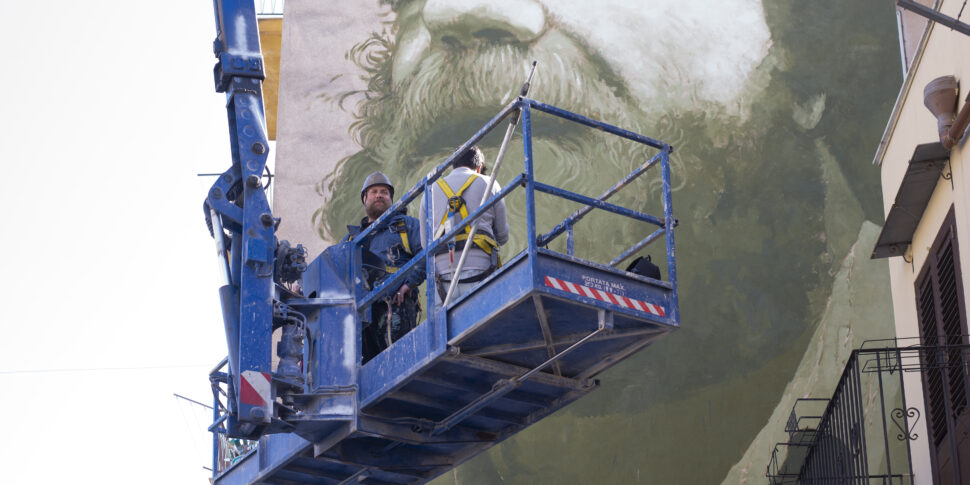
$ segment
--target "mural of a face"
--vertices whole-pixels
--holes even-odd
[[[396,183],[407,187],[440,161],[516,95],[533,59],[541,65],[531,95],[539,100],[654,136],[659,126],[670,125],[669,111],[701,108],[707,117],[745,118],[748,106],[745,95],[758,89],[756,68],[763,59],[771,39],[757,0],[732,0],[718,3],[714,8],[672,16],[668,12],[684,9],[671,0],[656,1],[653,10],[615,0],[594,4],[578,1],[541,2],[537,1],[415,0],[391,3],[395,18],[393,36],[376,36],[358,45],[352,52],[370,75],[368,99],[358,107],[358,122],[351,130],[365,150],[341,162],[340,183],[331,176],[323,181],[334,195],[317,215],[322,234],[334,236],[356,209],[340,186],[372,168],[391,172]],[[535,128],[535,160],[550,163],[538,175],[589,193],[599,191],[626,174],[648,154],[643,149],[567,124],[541,119]],[[678,145],[684,135],[670,132],[664,140]],[[742,12],[725,25],[720,19],[731,11]],[[690,32],[704,26],[707,37]],[[482,143],[487,148],[498,143],[493,138]],[[545,214],[549,220],[560,215],[555,211]],[[686,172],[681,172],[681,185],[686,182]],[[636,198],[642,204],[647,195]]]
[[[782,391],[827,300],[835,264],[847,255],[863,220],[881,221],[877,174],[866,170],[899,81],[892,8],[878,9],[879,1],[846,2],[835,0],[764,6],[756,0],[675,1],[495,0],[407,0],[389,3],[391,30],[362,41],[350,53],[369,76],[367,98],[357,105],[351,133],[362,148],[319,182],[319,192],[332,194],[314,217],[321,234],[341,235],[346,224],[360,219],[359,182],[372,171],[385,171],[402,193],[443,160],[517,94],[533,59],[540,63],[530,97],[674,144],[674,193],[683,329],[604,374],[604,388],[564,411],[572,416],[601,419],[593,426],[565,431],[536,426],[470,465],[481,478],[463,474],[461,483],[493,483],[505,471],[516,470],[515,483],[634,482],[632,469],[653,470],[649,483],[711,483],[719,481],[766,419]],[[596,196],[653,153],[595,132],[536,115],[534,149],[539,180]],[[577,254],[601,262],[639,240],[649,231],[614,218],[587,218],[577,229]],[[658,214],[658,183],[642,180],[612,200]],[[523,246],[523,206],[513,198],[508,204],[512,237],[502,257],[510,257]],[[548,229],[577,207],[559,204],[539,209],[540,230]],[[500,183],[520,172],[521,137],[514,138]],[[502,133],[498,132],[479,143],[491,165]],[[624,446],[592,446],[621,436],[636,436]],[[677,429],[655,445],[647,443],[670,423]],[[708,452],[698,465],[697,452],[683,451],[701,441]]]

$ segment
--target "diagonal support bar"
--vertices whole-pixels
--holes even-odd
[[[609,212],[621,215],[634,219],[653,224],[660,227],[664,227],[664,221],[654,216],[638,211],[619,206],[553,186],[538,182],[534,182],[535,190],[600,209]]]
[[[498,381],[489,392],[481,396],[438,423],[431,435],[436,435],[449,429],[487,406],[493,401],[513,391],[532,376],[553,363],[572,352],[602,332],[613,329],[613,313],[600,309],[598,328],[582,339],[520,376],[511,379]]]
[[[545,341],[534,340],[525,342],[510,344],[503,344],[479,348],[467,351],[462,350],[466,355],[482,357],[512,353],[540,349],[545,347]],[[634,338],[664,334],[670,332],[669,328],[650,327],[646,328],[633,330],[627,329],[600,334],[593,341],[601,341],[624,338]],[[560,337],[552,342],[554,346],[559,346],[570,345],[586,335],[585,333],[582,334],[572,334]]]
[[[642,240],[627,250],[609,263],[609,266],[616,267],[631,256],[635,254],[665,233],[665,228],[659,228]]]
[[[549,232],[539,237],[537,244],[539,246],[545,246],[563,232],[568,230],[584,217],[592,211],[594,207],[589,204],[584,207],[577,210],[561,222]],[[646,161],[639,167],[629,174],[622,180],[602,193],[596,200],[605,201],[614,195],[660,161],[662,156],[658,153]]]
[[[538,294],[534,294],[532,297],[535,305],[539,324],[541,329],[548,358],[553,358],[556,354],[553,340],[545,308],[542,302],[542,297]],[[552,364],[554,373],[558,376],[562,376],[560,363],[557,361]]]

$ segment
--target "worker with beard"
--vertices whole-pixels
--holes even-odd
[[[374,289],[422,250],[418,219],[406,215],[406,208],[402,207],[398,212],[392,215],[366,238],[362,248],[363,270],[367,288]],[[424,264],[419,263],[407,276],[399,289],[391,296],[372,304],[370,321],[365,321],[362,330],[362,362],[366,362],[414,328],[420,309],[418,305],[418,287],[425,278]],[[388,177],[383,172],[374,172],[365,179],[361,192],[361,198],[366,214],[359,226],[347,225],[348,233],[344,240],[349,241],[359,234],[380,217],[393,204],[394,188]]]
[[[475,220],[476,232],[473,236],[466,260],[461,268],[457,267],[472,228],[468,226],[435,255],[436,286],[439,304],[445,300],[449,285],[454,278],[459,278],[451,300],[466,293],[500,267],[499,246],[508,242],[509,230],[504,201],[500,200]],[[434,239],[438,238],[460,224],[470,214],[479,208],[489,184],[483,153],[477,146],[472,146],[453,160],[451,172],[446,176],[438,179],[431,188],[432,206],[432,219],[435,229]],[[425,204],[422,196],[419,219],[425,220]],[[500,192],[501,188],[498,183],[494,183],[490,197]],[[425,237],[423,224],[420,236]]]

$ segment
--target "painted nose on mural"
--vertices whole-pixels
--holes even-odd
[[[545,13],[539,4],[530,0],[427,0],[423,10],[424,21],[431,35],[432,41],[454,46],[466,46],[478,43],[528,43],[541,35],[545,27]]]

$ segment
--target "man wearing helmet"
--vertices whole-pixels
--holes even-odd
[[[366,284],[369,288],[373,288],[409,261],[413,255],[422,250],[418,220],[407,215],[403,209],[392,215],[367,237],[363,246],[363,261]],[[374,304],[371,309],[371,320],[365,323],[362,332],[362,357],[365,362],[411,330],[416,324],[418,305],[417,287],[423,282],[425,275],[424,265],[419,263],[415,269],[408,274],[400,288],[388,298]],[[348,233],[344,240],[350,240],[379,218],[393,204],[394,188],[387,176],[380,172],[374,172],[365,179],[361,192],[361,198],[366,214],[359,226],[348,225]]]

